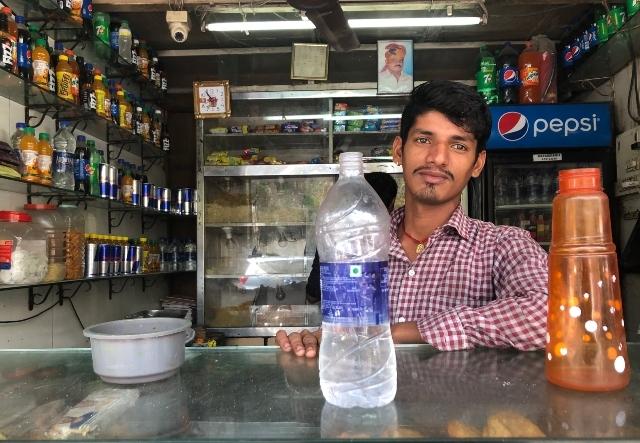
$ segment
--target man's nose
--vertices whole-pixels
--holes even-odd
[[[432,163],[436,165],[448,165],[449,151],[447,143],[443,142],[435,142],[427,152],[427,163]]]

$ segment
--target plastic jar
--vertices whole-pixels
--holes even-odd
[[[64,242],[66,279],[80,279],[84,277],[85,227],[84,212],[74,205],[60,205],[58,209],[62,223],[64,226],[64,233],[65,243]]]
[[[46,238],[44,232],[33,225],[31,217],[24,212],[10,211],[0,211],[0,283],[7,284],[36,284],[42,282],[47,274],[48,264],[46,245]]]
[[[46,240],[46,247],[48,262],[48,270],[44,280],[46,282],[52,282],[64,280],[66,275],[65,260],[65,227],[62,218],[57,210],[57,206],[49,204],[25,204],[24,208],[31,217],[34,225],[44,231]]]

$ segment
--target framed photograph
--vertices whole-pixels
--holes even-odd
[[[409,94],[413,89],[413,42],[410,40],[378,40],[377,45],[378,68],[377,87],[378,94]]]
[[[294,43],[292,46],[291,71],[291,79],[312,80],[327,80],[328,76],[328,68],[329,48],[327,44]]]
[[[228,118],[231,114],[231,106],[229,81],[225,80],[223,81],[212,81],[194,82],[193,86],[194,104],[194,110],[195,118],[199,119],[214,118]]]

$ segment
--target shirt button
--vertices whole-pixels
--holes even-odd
[[[408,272],[408,275],[412,277],[416,274],[416,271],[414,269],[410,269]]]
[[[401,315],[398,319],[398,322],[401,323],[405,322],[405,318],[402,316]]]

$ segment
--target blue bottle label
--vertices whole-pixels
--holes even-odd
[[[320,263],[320,272],[323,321],[329,323],[351,325],[378,325],[388,322],[388,261],[360,263]]]

